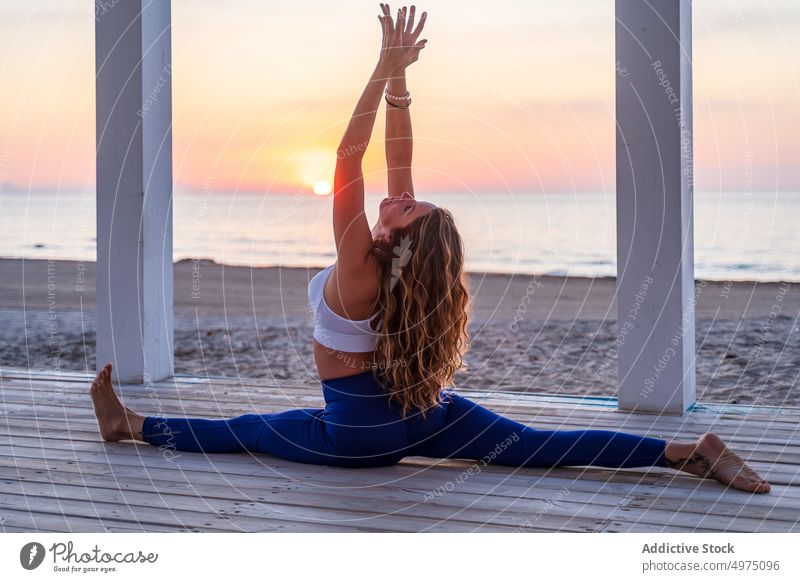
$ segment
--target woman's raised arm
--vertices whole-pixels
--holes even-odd
[[[413,136],[409,107],[410,97],[406,82],[406,66],[392,72],[386,88],[387,95],[385,145],[387,168],[388,194],[393,197],[408,192],[413,198],[414,194],[412,174]],[[412,5],[409,10],[401,38],[402,45],[415,46],[426,21],[427,13],[423,12],[416,27],[414,25],[416,8]],[[385,16],[390,14],[389,4],[380,4]]]
[[[357,104],[337,150],[337,159],[334,178],[333,227],[340,267],[357,266],[365,261],[372,244],[370,228],[364,213],[364,185],[362,167],[363,158],[372,133],[377,111],[387,79],[388,71],[386,66],[380,62],[376,66]]]
[[[397,22],[393,22],[391,16],[379,15],[383,33],[382,45],[379,60],[357,104],[337,150],[337,159],[334,180],[333,224],[338,257],[338,267],[359,269],[365,266],[372,246],[372,236],[364,211],[364,188],[362,166],[363,158],[372,133],[377,113],[387,81],[393,71],[403,68],[416,59],[424,43],[403,47],[401,36],[405,28],[405,17],[401,9],[398,13]]]

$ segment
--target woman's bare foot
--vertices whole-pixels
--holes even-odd
[[[132,439],[141,440],[141,431],[144,417],[132,411],[124,406],[114,391],[111,379],[112,366],[110,362],[100,371],[91,386],[90,392],[102,438],[106,441],[115,441]]]
[[[733,488],[755,493],[767,493],[771,490],[769,483],[763,479],[742,460],[739,456],[732,452],[716,434],[710,433],[705,433],[698,438],[697,442],[693,444],[669,443],[665,452],[667,466],[679,470],[703,477],[713,478]]]

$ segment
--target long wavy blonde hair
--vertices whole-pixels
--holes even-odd
[[[441,208],[435,208],[403,228],[394,230],[388,239],[378,239],[371,250],[381,265],[381,284],[375,307],[380,335],[375,352],[375,366],[392,399],[400,403],[404,417],[413,409],[419,409],[424,419],[428,408],[441,403],[441,388],[453,383],[453,376],[463,365],[463,356],[468,347],[467,316],[468,292],[463,271],[464,257],[463,242],[450,212]]]

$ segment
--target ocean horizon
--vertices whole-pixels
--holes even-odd
[[[466,269],[475,272],[593,277],[616,277],[616,228],[614,193],[490,194],[451,193],[426,195],[417,195],[453,211],[466,246]],[[332,197],[301,193],[273,194],[177,191],[174,196],[174,261],[197,257],[232,266],[325,267],[335,259],[331,214]],[[800,213],[800,193],[695,193],[695,278],[723,281],[800,281],[800,235],[795,222]],[[95,261],[95,192],[7,192],[0,195],[0,258],[15,258]],[[368,193],[366,203],[370,224],[375,220],[381,195]]]

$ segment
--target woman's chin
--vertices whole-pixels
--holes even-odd
[[[376,229],[375,227],[372,231],[372,237],[373,241],[377,241],[377,240],[385,238],[386,234],[382,228],[378,228],[376,224]]]

